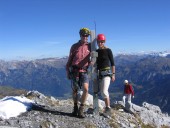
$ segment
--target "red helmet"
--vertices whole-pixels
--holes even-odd
[[[105,42],[106,39],[104,34],[98,34],[97,37],[98,42],[99,41],[104,40]]]

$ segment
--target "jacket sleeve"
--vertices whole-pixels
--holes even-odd
[[[70,50],[68,60],[66,64],[66,70],[68,74],[69,71],[69,67],[71,66],[73,58],[73,45]]]
[[[115,64],[113,54],[111,50],[112,49],[108,49],[108,54],[110,61],[111,66],[115,66]]]

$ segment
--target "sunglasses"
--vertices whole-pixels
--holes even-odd
[[[80,35],[83,37],[88,37],[90,35],[84,34]]]
[[[105,43],[105,41],[103,40],[99,40],[101,41],[97,41],[97,43]]]

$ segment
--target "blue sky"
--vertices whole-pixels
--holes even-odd
[[[97,34],[102,33],[106,34],[106,45],[111,48],[114,54],[121,52],[129,53],[130,52],[153,51],[161,51],[170,50],[170,0],[82,0],[13,0],[0,0],[0,59],[4,59],[8,60],[13,59],[25,58],[60,57],[66,56],[69,54],[69,50],[72,44],[80,40],[79,33],[80,28],[85,27],[94,30],[94,21],[96,22],[97,30]]]

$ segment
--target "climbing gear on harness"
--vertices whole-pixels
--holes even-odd
[[[69,68],[70,72],[70,76],[72,80],[72,84],[71,85],[72,89],[77,89],[75,90],[81,89],[82,85],[82,83],[81,79],[83,74],[86,73],[87,73],[87,71],[88,67],[84,67],[80,68],[76,66],[73,66]],[[81,70],[85,72],[80,72],[78,71],[82,71]]]
[[[101,79],[106,76],[112,77],[113,73],[109,70],[99,70],[99,79]]]
[[[71,87],[73,91],[74,89],[78,90],[80,85],[79,80],[79,72],[78,71],[74,71],[76,70],[72,68],[74,67],[69,67],[69,77],[71,80]],[[74,87],[73,88],[73,86],[74,86]]]

